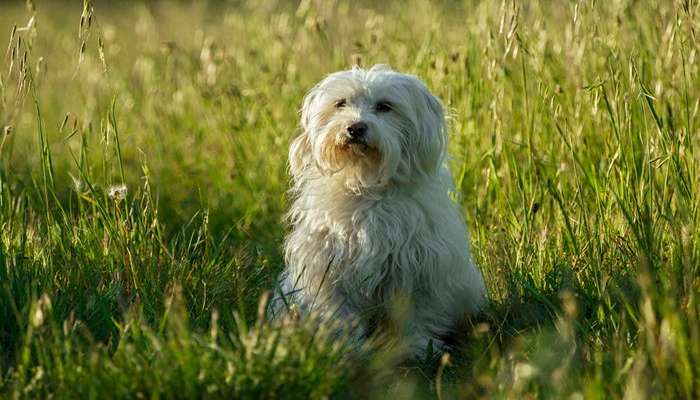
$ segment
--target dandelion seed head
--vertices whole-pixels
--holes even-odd
[[[116,185],[112,186],[107,189],[107,193],[109,197],[117,201],[120,201],[125,199],[128,192],[128,189],[126,185],[122,184],[120,185]]]

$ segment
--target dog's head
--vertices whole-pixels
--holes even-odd
[[[402,184],[414,182],[416,178],[432,176],[444,161],[446,150],[445,119],[441,103],[417,77],[396,72],[379,64],[367,70],[356,67],[350,70],[333,73],[316,85],[305,97],[301,113],[302,134],[293,142],[290,151],[290,167],[293,177],[297,179],[311,168],[316,168],[324,175],[340,175],[352,189],[383,186],[389,183]]]

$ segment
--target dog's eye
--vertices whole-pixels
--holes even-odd
[[[375,105],[375,109],[376,111],[381,113],[388,112],[392,110],[392,104],[386,101],[380,101]]]
[[[336,109],[340,109],[345,107],[347,103],[347,100],[343,98],[344,99],[340,99],[335,102],[335,107]]]

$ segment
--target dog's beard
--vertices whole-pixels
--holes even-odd
[[[345,187],[355,192],[382,186],[389,182],[396,171],[400,150],[399,143],[393,143],[388,140],[382,140],[381,135],[376,135],[374,139],[353,139],[346,134],[340,123],[335,126],[329,126],[319,137],[314,149],[315,157],[317,166],[324,175],[341,181]]]

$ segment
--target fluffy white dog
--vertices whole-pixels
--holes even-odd
[[[408,299],[404,324],[407,343],[413,355],[423,356],[430,342],[436,351],[444,348],[444,338],[459,320],[480,310],[487,300],[483,278],[471,259],[468,232],[461,212],[448,196],[454,185],[445,163],[447,138],[442,104],[417,77],[396,72],[385,66],[377,65],[368,70],[356,68],[331,74],[313,88],[304,99],[301,118],[302,134],[293,141],[289,155],[293,201],[288,217],[292,229],[285,243],[286,268],[280,278],[280,285],[269,307],[274,318],[294,303],[303,314],[313,314],[326,321],[339,319],[354,323],[357,337],[363,337],[375,330],[378,322],[389,317],[397,298]]]

